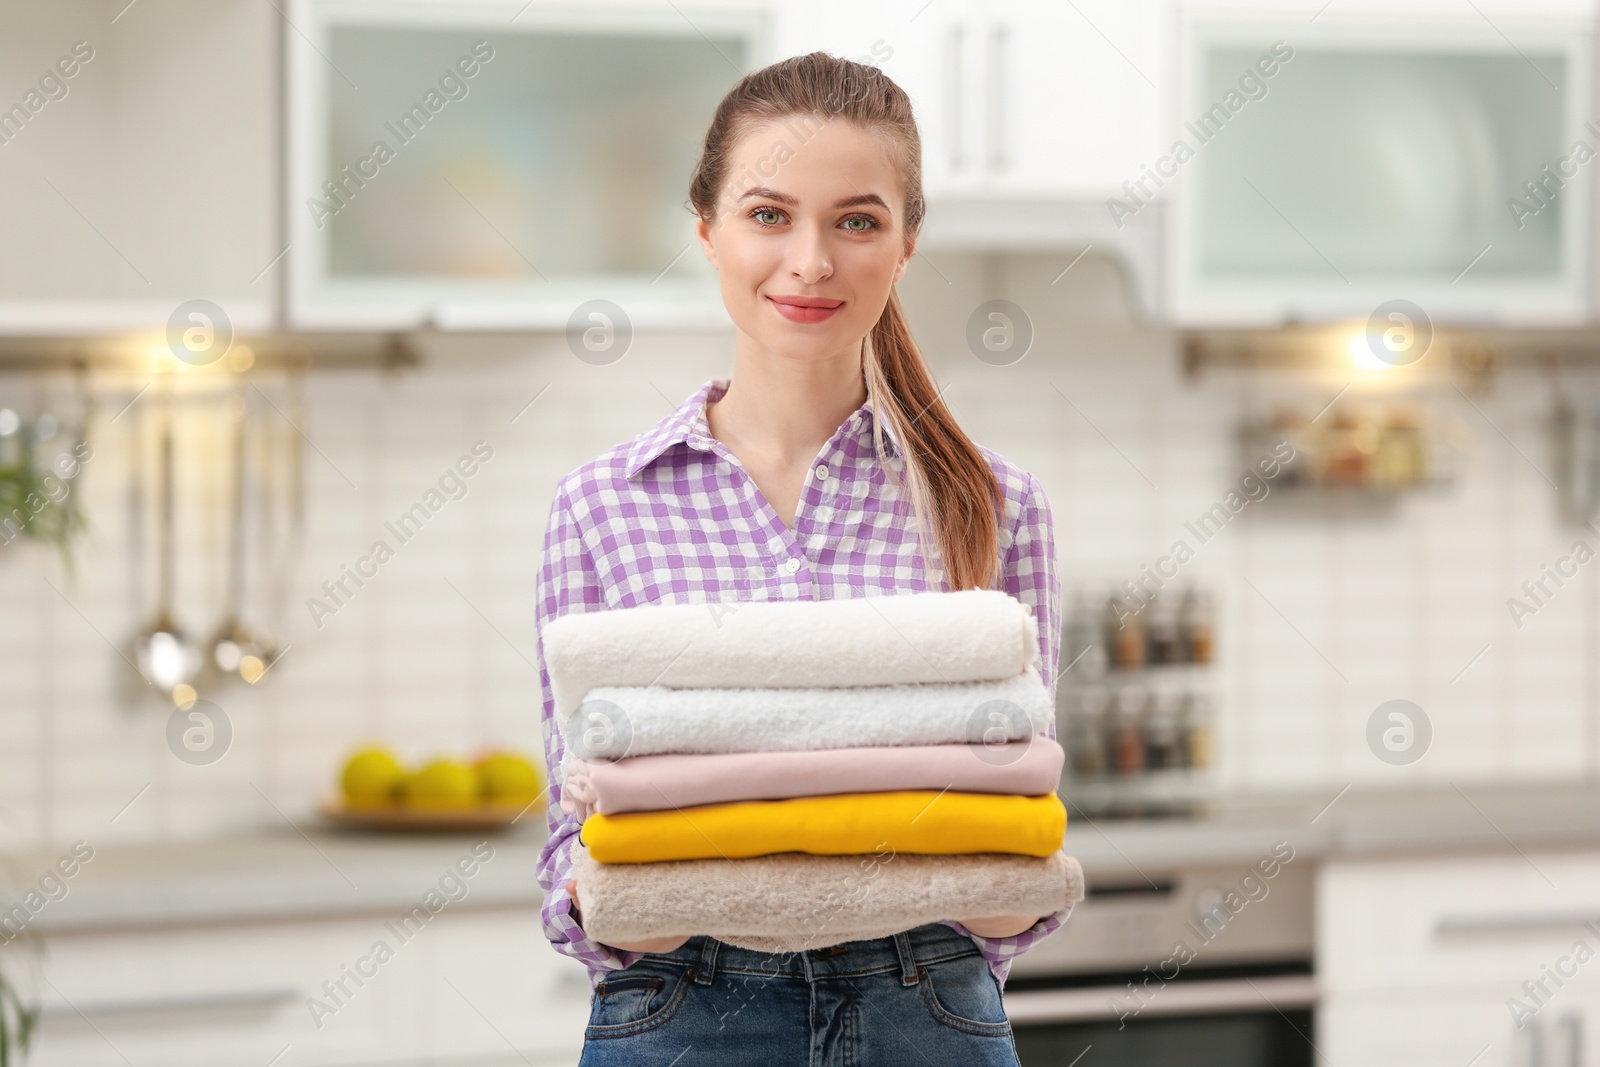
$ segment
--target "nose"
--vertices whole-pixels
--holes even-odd
[[[831,256],[826,235],[819,222],[804,226],[798,226],[793,230],[789,249],[790,271],[797,280],[806,285],[814,284],[830,276],[832,272]]]

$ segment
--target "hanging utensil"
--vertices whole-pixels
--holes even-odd
[[[87,363],[81,361],[74,367],[74,386],[77,402],[77,418],[71,454],[75,462],[67,465],[72,475],[67,479],[75,489],[67,497],[65,503],[68,510],[68,524],[76,530],[87,524],[82,509],[82,491],[77,489],[79,476],[82,471],[82,464],[87,462],[93,457],[93,449],[90,442],[91,429],[95,416],[94,398],[89,386]]]
[[[1600,514],[1600,414],[1586,406],[1576,407],[1564,392],[1558,395],[1552,418],[1555,443],[1556,473],[1559,500],[1565,517],[1574,522],[1587,523]]]
[[[173,406],[170,380],[163,374],[162,381],[163,401],[160,452],[160,483],[158,605],[156,616],[134,640],[135,661],[140,673],[154,686],[170,696],[178,686],[188,686],[197,678],[201,664],[200,652],[173,619],[172,608],[174,585],[174,512],[175,508]]]
[[[289,371],[288,419],[274,422],[284,448],[273,447],[275,476],[272,497],[286,504],[287,525],[280,545],[276,524],[272,528],[272,549],[268,554],[270,572],[266,611],[270,619],[268,636],[264,641],[268,664],[273,663],[289,647],[282,642],[287,626],[286,620],[290,583],[295,566],[305,551],[306,488],[304,474],[306,457],[304,440],[296,428],[305,424],[306,362],[297,359]]]
[[[265,670],[266,661],[261,643],[240,621],[244,597],[246,496],[248,468],[247,404],[242,388],[236,388],[232,401],[233,441],[232,506],[229,573],[224,618],[206,647],[205,666],[207,672],[228,678],[239,677],[251,684],[258,682]]]
[[[125,411],[128,415],[124,430],[130,476],[127,481],[125,533],[128,613],[129,617],[139,617],[146,611],[148,576],[148,519],[147,488],[149,405],[135,402]],[[126,657],[130,671],[117,671],[118,689],[125,705],[134,707],[144,694],[148,684],[132,662],[133,649],[130,641]]]

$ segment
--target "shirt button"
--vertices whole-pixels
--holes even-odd
[[[826,481],[829,477],[829,467],[825,464],[820,464],[816,467],[815,474],[816,480],[821,481]]]
[[[781,567],[782,572],[787,575],[794,575],[800,568],[801,564],[798,559],[790,558],[783,563]]]

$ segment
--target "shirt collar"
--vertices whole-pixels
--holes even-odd
[[[631,478],[677,443],[684,443],[701,450],[710,450],[713,439],[706,414],[708,404],[720,399],[731,383],[731,378],[713,378],[702,385],[670,415],[634,440],[627,452],[626,476]],[[874,415],[871,397],[846,420],[844,425],[852,427],[852,432],[871,440]],[[898,456],[901,450],[890,424],[883,422],[886,455]]]

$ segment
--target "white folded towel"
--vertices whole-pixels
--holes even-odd
[[[812,601],[751,601],[687,604],[658,604],[564,615],[545,624],[541,640],[558,722],[564,723],[590,691],[601,686],[661,686],[677,688],[846,687],[915,683],[958,683],[1012,678],[1039,661],[1037,621],[1028,606],[999,590],[964,590]]]
[[[559,721],[569,758],[608,760],[665,753],[724,753],[960,743],[993,745],[1042,735],[1053,714],[1049,690],[1032,666],[1007,680],[938,684],[909,684],[844,688],[756,689],[672,689],[661,687],[594,687],[572,716]]]

